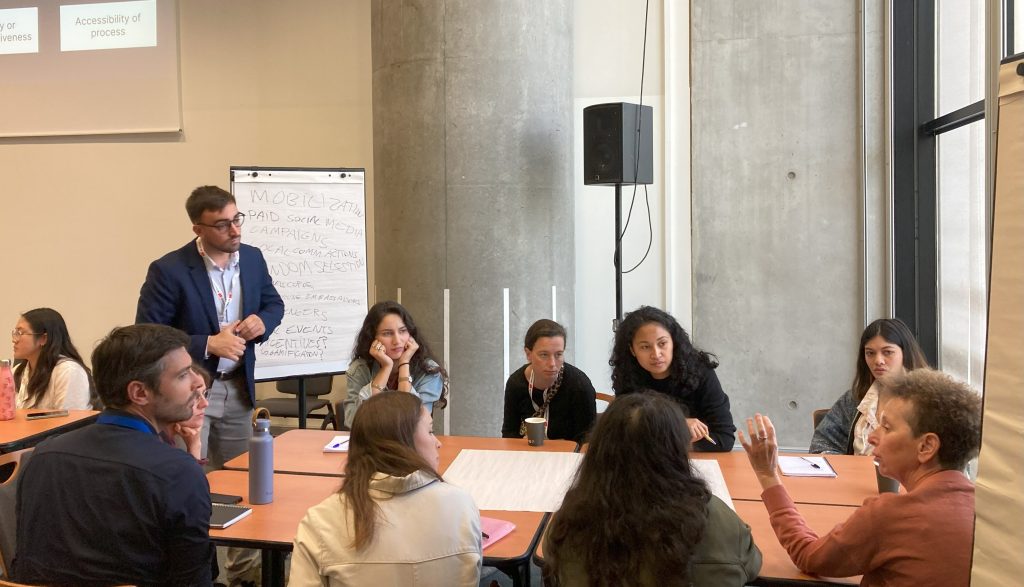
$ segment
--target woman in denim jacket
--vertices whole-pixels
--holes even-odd
[[[420,399],[430,413],[435,405],[443,409],[447,403],[447,373],[430,350],[406,308],[395,301],[383,301],[371,307],[357,336],[346,378],[348,395],[345,404],[345,423],[349,428],[361,403],[372,396],[387,390],[396,390],[410,393]]]
[[[926,359],[908,326],[900,320],[895,319],[879,319],[869,324],[862,334],[857,354],[855,378],[851,388],[838,399],[816,428],[808,451],[814,453],[871,455],[872,448],[867,442],[868,435],[877,427],[876,412],[878,395],[875,383],[877,379],[929,366]]]

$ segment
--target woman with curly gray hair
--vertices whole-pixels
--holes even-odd
[[[822,537],[809,528],[780,480],[775,429],[768,418],[759,414],[747,420],[749,443],[741,431],[740,439],[763,490],[762,497],[776,535],[798,568],[806,573],[837,577],[863,575],[862,585],[914,586],[919,585],[967,586],[970,582],[974,520],[974,486],[962,471],[969,459],[976,455],[980,445],[981,399],[969,386],[937,371],[925,368],[880,380],[879,425],[868,437],[880,475],[898,480],[906,491],[867,499],[847,520]]]

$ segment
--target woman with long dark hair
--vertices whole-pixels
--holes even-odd
[[[612,384],[616,397],[651,390],[663,393],[682,405],[687,415],[686,423],[696,451],[731,451],[735,441],[735,426],[731,415],[729,399],[723,390],[715,372],[718,362],[714,356],[693,346],[686,332],[675,318],[660,309],[648,306],[642,306],[635,311],[628,313],[616,331],[612,353],[609,363],[612,367]]]
[[[289,582],[290,586],[411,585],[446,587],[475,587],[479,584],[482,560],[480,517],[472,498],[465,490],[445,483],[437,472],[440,443],[432,433],[432,418],[420,401],[409,393],[390,391],[373,396],[364,402],[353,423],[344,484],[339,492],[310,509],[300,525],[295,539]]]
[[[22,313],[12,332],[13,353],[15,360],[14,380],[17,391],[17,407],[25,409],[95,409],[100,407],[97,393],[89,370],[72,342],[64,318],[56,311],[49,308],[38,308]]]
[[[910,329],[902,320],[894,319],[877,319],[867,326],[863,332],[857,349],[855,375],[851,388],[838,399],[816,428],[810,446],[810,452],[815,453],[871,455],[873,448],[866,440],[878,424],[876,414],[878,401],[877,380],[928,367],[928,362]]]
[[[345,424],[350,427],[361,403],[370,397],[386,390],[395,390],[410,393],[419,398],[431,413],[434,406],[444,408],[447,403],[447,373],[428,346],[406,308],[395,301],[383,301],[371,307],[357,336],[352,353],[352,360],[346,373],[347,395],[345,402]]]
[[[694,474],[688,457],[691,441],[680,405],[660,393],[642,393],[617,398],[597,421],[590,437],[590,443],[575,480],[550,523],[544,543],[545,577],[553,585],[565,587],[597,585],[739,587],[756,578],[761,565],[761,554],[752,539],[749,527],[723,502],[711,494],[705,482]]]

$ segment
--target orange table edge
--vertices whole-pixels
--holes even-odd
[[[70,431],[91,424],[98,416],[99,412],[92,410],[69,410],[68,416],[30,420],[26,419],[27,413],[46,411],[35,409],[18,409],[15,418],[11,420],[0,421],[0,453],[5,453],[32,447],[48,437]]]
[[[225,530],[210,530],[211,539],[220,544],[289,552],[298,525],[308,508],[322,501],[331,492],[323,493],[320,489],[331,485],[335,492],[342,482],[347,453],[323,453],[323,446],[336,435],[334,431],[291,430],[275,438],[275,496],[287,491],[290,497],[297,487],[303,488],[303,496],[310,499],[293,500],[287,497],[274,514],[264,513],[274,511],[274,504],[253,507],[253,514]],[[528,562],[536,546],[549,513],[516,511],[480,510],[481,516],[510,521],[515,524],[515,530],[483,551],[483,564],[496,567],[511,575],[515,584],[521,584],[529,573]],[[443,474],[463,449],[575,452],[579,446],[573,441],[548,440],[543,447],[530,447],[525,439],[507,439],[483,437],[438,436],[442,446],[439,452],[439,469]],[[248,457],[246,453],[226,463],[225,470],[212,472],[208,475],[212,492],[247,495]],[[325,470],[331,472],[329,477],[318,473]]]

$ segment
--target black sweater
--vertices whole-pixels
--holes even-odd
[[[596,414],[596,404],[595,389],[585,373],[568,363],[564,363],[563,381],[557,393],[548,406],[548,439],[563,439],[582,442],[594,421]],[[529,387],[525,375],[526,364],[512,374],[506,382],[504,404],[504,417],[502,427],[502,438],[521,438],[520,427],[523,421],[533,415],[534,407],[528,394]],[[535,389],[534,393],[539,393],[542,400],[544,390]]]
[[[731,413],[729,398],[724,392],[714,370],[708,368],[702,382],[695,391],[688,393],[669,378],[658,380],[645,373],[642,385],[646,388],[666,394],[684,407],[688,418],[696,418],[709,427],[709,436],[718,444],[714,445],[706,440],[700,440],[692,445],[695,451],[720,452],[732,451],[735,441],[735,427]],[[623,395],[639,390],[631,389],[619,393]]]

